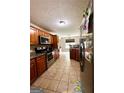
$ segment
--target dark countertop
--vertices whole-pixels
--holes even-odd
[[[30,54],[30,59],[32,59],[39,56],[47,54],[45,53],[33,53],[35,54]]]
[[[79,50],[79,48],[77,47],[71,47],[68,49],[74,49]]]
[[[75,45],[70,45],[70,48],[79,48],[79,44]]]

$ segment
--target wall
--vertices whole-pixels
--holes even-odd
[[[65,40],[68,39],[75,39],[75,44],[79,44],[79,36],[72,36],[70,37],[62,37],[59,39],[59,43],[58,46],[61,47],[61,51],[64,52],[68,52],[69,50],[70,49],[66,48],[66,45]]]
[[[80,36],[67,36],[69,37],[66,36],[62,37],[62,35],[60,39],[59,37],[59,42],[58,47],[61,47],[61,51],[64,52],[70,51],[68,50],[70,49],[66,48],[66,45],[65,40],[68,39],[75,39],[75,44],[79,44],[79,42]],[[91,33],[87,33],[89,34],[84,34],[83,33],[82,38],[86,39],[85,40],[84,44],[85,42],[85,48],[91,46],[92,45],[91,41],[87,40],[90,39],[92,39],[92,35],[94,34]]]

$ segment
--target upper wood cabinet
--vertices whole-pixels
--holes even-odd
[[[49,33],[44,31],[44,30],[36,28],[37,27],[30,26],[30,45],[35,45],[39,44],[39,36],[41,36],[45,37],[49,39],[49,42],[51,45],[52,43],[54,48],[58,48],[58,36],[57,35],[53,35]]]
[[[38,30],[32,27],[30,27],[30,43],[31,45],[38,44]]]
[[[56,35],[51,36],[53,37],[53,43],[52,41],[53,47],[54,48],[58,48],[58,36]]]
[[[53,38],[51,34],[49,37],[50,44],[53,44]]]

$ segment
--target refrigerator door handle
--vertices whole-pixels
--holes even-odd
[[[82,68],[83,64],[82,61],[80,65],[81,65]]]

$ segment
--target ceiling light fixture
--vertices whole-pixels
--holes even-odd
[[[67,25],[67,21],[65,20],[59,20],[58,25],[64,27],[62,26],[66,26]]]
[[[63,20],[59,21],[59,23],[64,25],[65,23],[65,21],[61,21]]]

